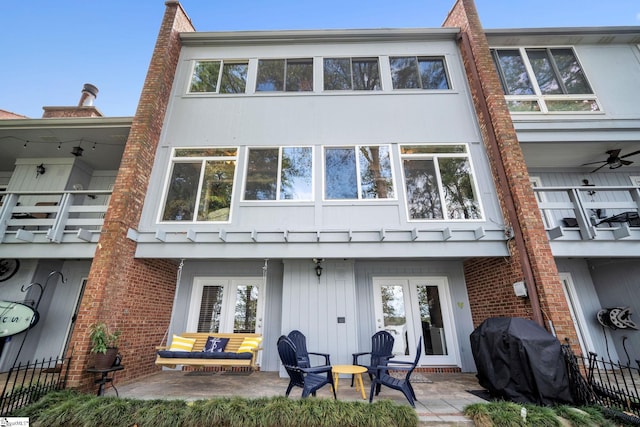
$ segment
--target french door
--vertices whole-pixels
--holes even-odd
[[[188,331],[204,332],[245,333],[262,333],[264,305],[264,286],[263,279],[254,277],[247,278],[235,277],[196,277],[193,284],[193,288],[187,323]]]
[[[579,303],[577,290],[574,284],[570,273],[561,273],[559,275],[562,282],[564,294],[569,307],[569,312],[575,327],[578,337],[579,342],[583,355],[587,355],[591,351],[595,351],[589,330],[588,324]]]
[[[452,314],[448,284],[445,277],[373,278],[376,322],[376,330],[385,330],[391,333],[395,339],[393,351],[396,358],[410,360],[414,359],[418,338],[423,337],[421,363],[435,365],[458,365],[457,342]]]

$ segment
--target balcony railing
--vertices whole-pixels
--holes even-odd
[[[112,190],[85,190],[83,191],[47,192],[39,191],[26,191],[20,192],[8,191],[0,192],[0,243],[6,243],[11,241],[42,242],[96,242],[102,226]]]
[[[640,238],[640,220],[638,216],[640,209],[640,188],[632,186],[568,186],[566,187],[538,187],[534,188],[545,227],[551,240],[559,239],[580,240],[620,239],[638,234]]]

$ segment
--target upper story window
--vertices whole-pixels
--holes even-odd
[[[256,87],[256,92],[267,91],[284,91],[288,92],[313,91],[313,62],[312,58],[305,58],[303,59],[260,59],[258,62],[258,67]]]
[[[237,61],[217,60],[215,61],[197,61],[196,60],[189,90],[190,93],[245,93],[248,67],[248,61]]]
[[[248,163],[245,183],[244,200],[312,200],[312,179],[313,175],[312,162],[312,147],[281,147],[279,148],[250,148],[248,152]]]
[[[479,200],[473,175],[467,146],[463,144],[448,145],[433,145],[404,145],[400,147],[409,217],[410,220],[425,220],[478,219],[482,218]]]
[[[324,90],[381,90],[379,67],[378,58],[325,58],[323,74],[324,76]]]
[[[350,199],[391,199],[395,197],[390,155],[390,149],[388,145],[374,145],[370,146],[340,147],[325,147],[325,198],[329,200]]]
[[[404,56],[398,57],[393,56],[389,58],[390,63],[392,80],[394,89],[449,89],[450,86],[446,71],[444,59],[437,57]]]
[[[493,49],[492,52],[510,111],[518,112],[600,111],[599,106],[582,68],[571,48],[516,48],[514,49]]]
[[[172,160],[171,169],[161,220],[166,221],[186,221],[190,222],[201,221],[221,222],[229,220],[237,156],[237,148],[214,148],[188,149],[175,149]]]

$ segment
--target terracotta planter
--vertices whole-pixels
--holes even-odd
[[[107,369],[113,366],[118,353],[118,348],[108,348],[106,353],[102,354],[103,353],[94,353],[94,367],[97,369]]]

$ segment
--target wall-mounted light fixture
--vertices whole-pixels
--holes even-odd
[[[82,155],[83,151],[84,151],[81,146],[74,146],[72,149],[71,154],[77,157],[83,156]]]
[[[315,264],[315,268],[316,276],[318,277],[318,281],[320,281],[320,276],[321,278],[323,268],[322,268],[321,264],[323,261],[323,259],[315,258],[314,257],[313,261]]]
[[[583,179],[582,182],[583,182],[582,186],[587,187],[592,187],[596,185],[590,183],[588,179]],[[590,196],[592,196],[596,194],[596,191],[592,190],[588,190],[587,193]]]
[[[46,170],[43,164],[42,163],[36,167],[36,178],[37,178],[41,175],[45,174]]]

